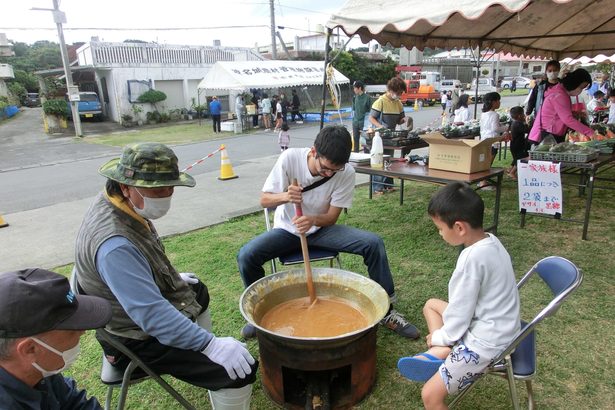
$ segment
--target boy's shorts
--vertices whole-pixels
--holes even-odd
[[[462,341],[453,347],[451,352],[439,369],[439,373],[443,380],[447,390],[450,395],[456,394],[472,383],[482,375],[493,359],[489,357],[483,358],[477,353],[466,347]]]

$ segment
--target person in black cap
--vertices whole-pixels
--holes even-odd
[[[231,337],[220,337],[213,334],[208,308],[209,300],[208,288],[192,273],[178,273],[165,254],[165,249],[153,223],[169,211],[174,190],[177,186],[193,187],[197,183],[190,175],[179,171],[177,156],[168,146],[158,143],[137,143],[124,148],[121,158],[112,159],[100,168],[99,173],[107,179],[105,188],[94,201],[84,218],[76,239],[75,265],[78,284],[85,294],[100,296],[110,301],[113,309],[113,316],[106,329],[158,373],[169,374],[186,382],[208,389],[213,402],[217,396],[244,398],[249,406],[251,387],[255,380],[258,364],[247,349],[245,344]],[[130,361],[120,352],[101,341],[107,360],[122,370]]]
[[[363,129],[365,116],[370,112],[372,103],[371,104],[371,99],[364,91],[365,86],[362,81],[357,80],[353,84],[354,95],[352,104],[353,118],[352,124],[353,128],[353,152],[360,152],[360,133]]]
[[[42,269],[34,268],[14,272],[0,273],[0,409],[103,409],[94,397],[87,399],[85,391],[78,389],[74,380],[63,377],[60,373],[76,362],[80,349],[79,340],[84,331],[103,327],[111,319],[111,305],[100,297],[76,295],[71,291],[68,280],[59,274]]]

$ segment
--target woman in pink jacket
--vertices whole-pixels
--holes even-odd
[[[557,142],[564,142],[568,128],[589,136],[594,134],[593,130],[575,119],[572,112],[571,96],[578,96],[592,81],[590,74],[585,69],[578,69],[565,76],[560,83],[552,87],[546,92],[544,101],[535,119],[528,138],[532,144],[536,145],[540,143],[544,137],[549,134],[553,135]]]

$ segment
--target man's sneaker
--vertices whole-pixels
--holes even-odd
[[[295,122],[298,124],[302,124],[305,122],[303,120],[299,120]]]
[[[418,339],[420,335],[418,329],[404,318],[402,314],[393,309],[391,309],[387,315],[380,321],[380,324],[394,331],[398,334],[404,337],[412,339]]]
[[[242,329],[240,333],[242,337],[246,340],[251,339],[256,337],[256,328],[252,325],[248,323],[242,328]]]

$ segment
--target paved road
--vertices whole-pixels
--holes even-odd
[[[72,262],[74,238],[87,208],[105,180],[97,174],[98,167],[109,159],[118,156],[121,149],[85,143],[73,137],[50,137],[43,133],[40,109],[26,109],[18,117],[0,124],[0,213],[11,226],[0,229],[0,272],[30,266],[52,267]],[[263,183],[278,155],[277,138],[272,132],[260,131],[249,135],[230,136],[221,140],[174,146],[180,162],[186,166],[213,151],[223,142],[227,145],[234,170],[240,178],[226,181],[219,181],[219,157],[215,157],[194,168],[191,173],[198,180],[195,188],[176,189],[171,212],[156,224],[162,235],[176,234],[222,222],[232,217],[259,210],[258,197]],[[311,146],[319,125],[307,124],[291,128],[291,147]],[[424,127],[438,119],[441,111],[437,109],[426,109],[412,114],[416,127]],[[356,178],[358,183],[366,182],[367,178],[362,174]],[[509,106],[518,102],[510,100],[502,104]]]

